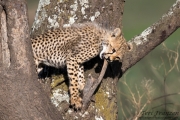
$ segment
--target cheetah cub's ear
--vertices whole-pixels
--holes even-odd
[[[114,31],[112,33],[112,37],[116,37],[121,35],[121,29],[119,28],[118,28],[114,29]]]

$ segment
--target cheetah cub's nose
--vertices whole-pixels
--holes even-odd
[[[105,59],[109,62],[111,62],[109,55],[106,59],[105,54],[106,53],[102,53],[100,58],[103,59]]]
[[[106,61],[109,62],[113,62],[109,59],[111,58],[109,57],[104,59],[108,60]]]

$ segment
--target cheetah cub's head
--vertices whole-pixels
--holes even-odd
[[[100,54],[100,58],[103,59],[103,58],[110,62],[114,61],[115,60],[119,60],[121,63],[122,59],[122,58],[125,52],[129,50],[129,46],[126,41],[122,34],[121,29],[119,28],[115,28],[117,29],[113,29],[115,30],[106,36],[105,35],[105,39],[104,37],[105,41],[103,41],[102,46],[103,48]]]

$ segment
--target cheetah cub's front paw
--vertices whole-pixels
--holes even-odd
[[[71,106],[73,106],[75,110],[80,110],[82,107],[82,99],[79,97],[75,97],[77,98],[71,98]]]

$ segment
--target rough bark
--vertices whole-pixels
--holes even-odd
[[[32,36],[34,36],[43,33],[48,29],[66,26],[70,25],[74,23],[80,23],[90,21],[95,21],[102,26],[109,29],[112,29],[116,27],[121,27],[122,16],[123,10],[124,0],[118,0],[110,1],[112,0],[101,1],[95,0],[91,1],[85,0],[76,0],[70,1],[62,0],[60,1],[56,0],[52,1],[48,0],[44,3],[43,0],[40,0],[37,12],[34,23],[32,27]],[[68,95],[67,85],[61,85],[61,87],[53,91],[53,95],[52,99],[53,103],[57,106],[63,115],[64,119],[99,119],[117,119],[117,101],[116,92],[117,94],[116,84],[113,79],[118,79],[117,74],[120,70],[121,63],[116,62],[110,65],[102,82],[99,88],[98,88],[94,97],[94,102],[91,102],[90,106],[89,106],[88,110],[75,113],[72,109],[70,109],[68,104],[69,100]],[[103,61],[98,57],[97,57],[84,65],[86,70],[85,75],[86,79],[90,73],[94,78],[98,78],[100,72],[102,67]]]
[[[50,102],[49,98],[45,91],[43,91],[42,87],[38,81],[36,75],[35,71],[35,67],[33,63],[32,53],[29,31],[27,13],[27,8],[25,0],[1,0],[0,3],[0,44],[0,119],[3,120],[58,120],[62,119],[60,114]]]

